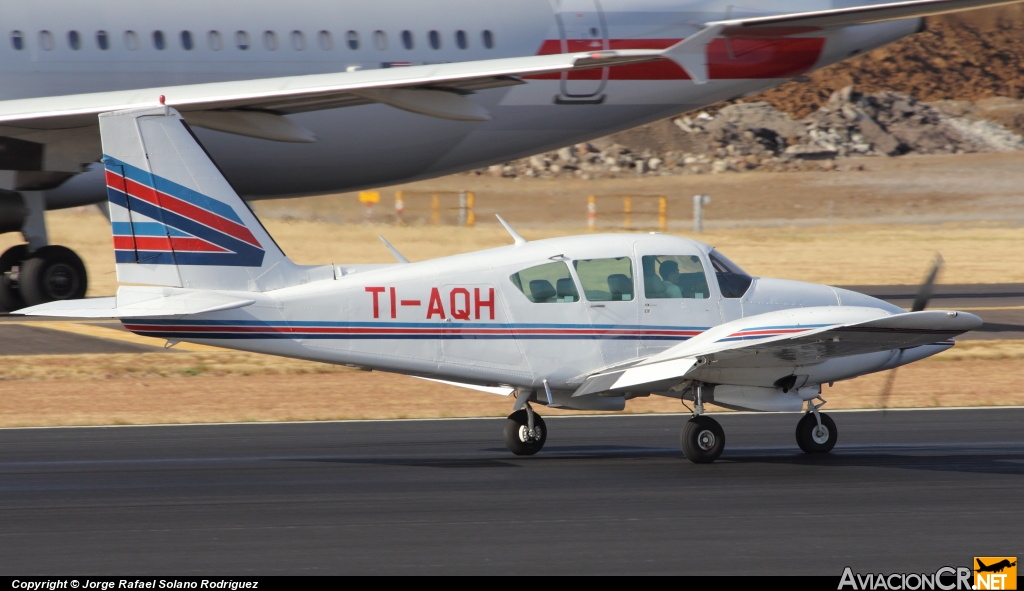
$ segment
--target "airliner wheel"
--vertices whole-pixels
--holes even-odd
[[[686,458],[695,463],[711,463],[718,459],[724,450],[725,440],[724,431],[718,422],[705,415],[700,415],[689,420],[684,426],[681,436],[681,447]]]
[[[23,261],[29,256],[28,244],[21,244],[10,247],[0,257],[0,310],[14,311],[26,306],[16,281],[11,278],[9,274],[13,267],[23,265]]]
[[[800,449],[806,453],[829,453],[836,444],[838,432],[835,422],[826,414],[820,412],[821,426],[820,429],[813,413],[807,413],[798,423],[796,430],[796,438]]]
[[[87,285],[86,269],[81,259],[70,249],[57,245],[51,245],[39,249],[22,265],[19,280],[19,288],[26,305],[35,305],[57,300],[79,299],[85,296]]]
[[[545,444],[547,432],[545,423],[540,415],[534,413],[534,434],[529,434],[528,415],[524,408],[508,416],[504,428],[504,441],[509,451],[516,455],[533,455],[540,451]]]

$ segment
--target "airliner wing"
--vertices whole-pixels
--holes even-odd
[[[476,90],[522,83],[517,77],[642,62],[663,59],[663,50],[640,49],[532,56],[284,77],[152,88],[0,101],[0,125],[40,129],[72,128],[96,125],[96,118],[99,113],[157,104],[160,97],[188,118],[190,113],[230,112],[238,115],[238,126],[257,124],[273,127],[273,119],[246,120],[247,112],[269,116],[374,102],[378,102],[427,115],[458,120],[485,120],[489,117],[482,107],[464,97]],[[289,130],[283,126],[278,133],[287,135]],[[288,125],[281,119],[277,125]]]
[[[963,312],[925,311],[890,315],[876,308],[834,307],[814,307],[785,310],[747,317],[715,327],[662,353],[631,366],[602,372],[588,377],[573,395],[577,396],[610,391],[647,391],[665,389],[684,380],[693,379],[715,383],[729,383],[729,372],[772,367],[790,368],[858,354],[911,348],[946,341],[954,336],[979,327],[983,323],[977,316]]]
[[[818,11],[732,19],[697,23],[697,31],[668,49],[634,49],[531,56],[238,81],[162,87],[0,101],[0,126],[26,130],[45,130],[95,126],[98,113],[154,105],[161,96],[193,124],[222,131],[280,141],[315,142],[315,134],[280,115],[371,103],[382,103],[424,115],[457,120],[480,121],[490,117],[484,108],[465,97],[474,91],[520,83],[525,76],[670,59],[685,69],[696,84],[707,82],[707,45],[717,37],[762,35],[779,36],[798,34],[828,27],[839,27],[938,14],[1018,2],[1022,0],[918,0]]]

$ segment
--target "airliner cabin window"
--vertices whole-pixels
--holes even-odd
[[[413,35],[410,30],[405,30],[401,32],[401,37],[404,48],[410,50],[414,48],[414,40]]]
[[[318,44],[321,50],[327,51],[333,49],[333,40],[332,36],[330,32],[325,30],[321,30],[318,34]]]
[[[360,38],[358,32],[353,30],[349,30],[346,35],[347,44],[350,49],[355,50],[359,49],[360,43]]]
[[[193,49],[194,45],[192,33],[189,31],[180,31],[180,39],[182,48],[187,51],[191,51]]]
[[[278,42],[277,37],[275,32],[267,30],[263,34],[263,42],[264,48],[270,51],[274,51],[278,49]]]
[[[42,49],[46,51],[54,50],[55,43],[53,34],[49,30],[44,30],[39,32],[39,44]]]
[[[494,36],[491,30],[484,30],[482,34],[482,39],[484,47],[491,50],[494,46]]]
[[[373,35],[374,43],[376,49],[381,50],[386,50],[388,46],[388,42],[386,33],[381,30],[376,30]]]
[[[71,49],[78,51],[81,47],[81,39],[79,33],[73,30],[68,32],[68,44]]]
[[[468,40],[466,32],[462,30],[458,30],[455,34],[456,43],[459,49],[467,49],[468,45]]]
[[[661,256],[643,256],[641,260],[643,271],[644,296],[649,299],[708,299],[710,295],[705,270],[698,255],[659,255]]]
[[[620,257],[616,258],[581,260],[574,261],[574,265],[583,287],[585,297],[590,301],[628,301],[634,299],[634,293],[631,257]]]
[[[21,31],[12,31],[11,35],[11,39],[12,47],[17,51],[23,50],[25,45],[23,35]]]
[[[210,30],[207,35],[207,43],[210,49],[214,51],[221,51],[223,47],[222,37],[219,31],[214,30]]]
[[[741,298],[752,283],[752,277],[719,252],[713,250],[708,255],[715,272],[723,298]]]
[[[302,51],[306,49],[306,41],[304,35],[301,31],[295,30],[291,32],[290,36],[292,48],[297,51]]]
[[[96,32],[96,41],[97,45],[100,49],[105,51],[109,49],[110,43],[109,34],[105,31],[101,30]]]
[[[164,33],[161,31],[154,31],[152,35],[154,48],[158,50],[165,50],[166,44]]]
[[[236,46],[239,50],[244,51],[249,49],[251,44],[249,34],[245,31],[240,30],[235,32],[235,40]]]
[[[133,51],[137,50],[139,47],[139,41],[137,33],[131,30],[129,30],[124,32],[123,38],[123,42],[126,49]]]
[[[510,276],[510,281],[533,303],[562,303],[579,301],[579,292],[571,276],[567,265],[563,262],[553,262],[531,267]]]
[[[439,32],[435,30],[431,30],[428,35],[429,42],[431,47],[436,50],[441,48],[441,38]]]

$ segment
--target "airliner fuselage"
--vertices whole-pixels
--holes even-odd
[[[283,3],[267,0],[155,3],[107,0],[13,3],[4,8],[4,40],[0,45],[0,100],[437,63],[596,50],[667,47],[692,34],[703,21],[764,14],[821,10],[858,3],[824,0],[775,0],[754,11],[723,0],[690,1],[664,0],[461,0],[356,2],[303,0]],[[336,191],[430,177],[479,167],[592,138],[771,87],[803,73],[905,36],[920,28],[918,19],[806,32],[799,36],[717,40],[707,48],[710,83],[696,86],[683,69],[670,61],[540,76],[520,84],[476,92],[471,98],[492,114],[489,121],[456,121],[420,115],[378,103],[288,115],[299,125],[316,133],[316,143],[287,143],[204,130],[199,135],[241,193],[253,197]],[[79,176],[47,194],[48,209],[103,200],[103,186],[98,171]],[[91,140],[76,140],[83,165],[90,162]]]

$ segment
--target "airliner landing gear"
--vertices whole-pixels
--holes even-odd
[[[516,455],[533,455],[540,451],[545,444],[547,431],[545,423],[541,416],[534,412],[527,402],[525,407],[509,415],[504,427],[504,439],[507,449]]]
[[[68,248],[56,245],[45,246],[33,252],[29,251],[28,245],[22,244],[10,248],[0,256],[0,308],[10,311],[29,306],[56,300],[78,299],[84,297],[87,289],[87,276],[85,266],[80,257]]]
[[[724,431],[718,422],[712,418],[704,415],[702,384],[695,384],[695,404],[694,415],[683,427],[680,444],[686,458],[695,463],[711,463],[720,457],[724,450],[725,440]]]
[[[796,427],[796,439],[800,449],[806,453],[829,453],[836,444],[838,432],[835,422],[827,414],[817,412],[820,405],[814,405],[812,401],[808,401],[810,411],[801,418]]]

